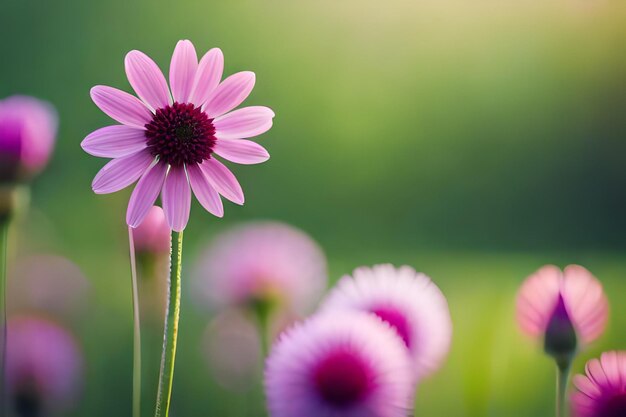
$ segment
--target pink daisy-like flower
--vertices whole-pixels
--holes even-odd
[[[543,337],[547,353],[557,356],[574,354],[579,342],[586,345],[598,338],[604,331],[608,317],[608,302],[600,282],[586,269],[577,265],[569,265],[562,272],[557,266],[547,265],[525,280],[518,294],[517,301],[517,321],[524,332],[535,338]]]
[[[9,320],[7,328],[7,358],[6,378],[9,410],[13,411],[16,416],[56,415],[55,413],[66,411],[74,402],[80,389],[83,365],[81,353],[72,335],[63,328],[53,322],[33,316],[19,316]]]
[[[430,278],[407,266],[396,268],[391,265],[378,265],[371,268],[363,267],[355,270],[352,277],[348,276],[343,277],[329,295],[322,306],[324,311],[346,310],[355,310],[373,313],[391,325],[401,337],[411,354],[416,377],[422,377],[433,372],[441,365],[449,350],[452,334],[452,324],[446,298]]]
[[[52,152],[55,140],[57,127],[57,113],[50,104],[28,96],[13,96],[0,101],[0,182],[20,180],[26,180],[39,172],[47,163]]]
[[[122,189],[139,180],[130,198],[126,219],[130,227],[137,227],[153,205],[160,192],[166,218],[171,229],[177,231],[185,229],[189,216],[192,190],[199,202],[206,210],[219,217],[223,216],[223,207],[220,195],[237,204],[243,204],[244,198],[242,190],[234,175],[215,156],[240,164],[254,164],[266,161],[270,156],[263,147],[247,139],[262,134],[271,128],[274,114],[270,108],[257,106],[247,107],[232,111],[248,97],[255,84],[255,74],[247,71],[237,73],[220,82],[223,70],[223,56],[220,49],[213,48],[198,62],[195,49],[189,40],[178,41],[172,57],[169,75],[171,91],[159,67],[145,54],[137,50],[127,53],[125,60],[126,74],[139,99],[123,91],[108,86],[97,86],[91,89],[92,100],[102,111],[121,124],[102,128],[88,135],[81,145],[86,152],[97,157],[114,158],[93,178],[92,189],[99,194],[111,193]]]
[[[578,375],[574,377],[574,383],[578,390],[572,397],[572,404],[573,412],[576,417],[626,417],[626,352],[611,352],[603,353],[600,359],[591,359],[586,366],[586,375]]]
[[[230,306],[249,306],[260,301],[280,304],[287,309],[300,313],[307,313],[320,298],[326,286],[327,280],[326,259],[318,245],[305,233],[291,226],[275,222],[248,223],[232,229],[217,237],[212,243],[200,256],[194,272],[194,293],[199,301],[218,308]]]
[[[407,417],[412,409],[414,388],[410,359],[401,339],[386,323],[370,314],[351,312],[342,312],[335,314],[324,314],[316,316],[282,334],[272,351],[266,363],[265,383],[269,412],[272,417]]]

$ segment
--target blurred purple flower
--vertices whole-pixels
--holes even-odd
[[[322,311],[329,312],[340,310],[354,310],[373,313],[392,326],[401,337],[411,354],[416,377],[422,377],[435,371],[441,364],[449,351],[452,334],[452,324],[446,299],[438,287],[426,275],[416,272],[413,268],[406,266],[396,268],[391,265],[378,265],[371,268],[364,267],[356,269],[352,276],[344,276],[322,304]]]
[[[405,417],[410,414],[413,404],[414,380],[411,369],[411,362],[401,338],[383,321],[371,314],[349,312],[319,315],[283,333],[267,360],[265,382],[268,406],[271,417],[314,417],[327,416],[356,417]]]
[[[258,302],[275,303],[288,310],[303,313],[309,311],[315,305],[325,288],[327,281],[326,261],[323,253],[317,244],[305,233],[288,225],[274,222],[260,222],[239,226],[217,237],[208,248],[203,251],[194,270],[194,294],[199,302],[218,308],[233,306],[251,306]]]
[[[8,276],[8,292],[11,296],[8,300],[8,308],[13,311],[33,310],[56,316],[65,320],[74,320],[81,317],[88,306],[91,287],[89,282],[78,266],[64,257],[53,255],[32,255],[18,259],[10,270]]]
[[[33,316],[17,316],[8,321],[8,334],[6,378],[9,407],[18,417],[31,417],[61,413],[69,409],[75,402],[79,393],[83,368],[82,355],[74,339],[70,333],[58,325],[45,319]]]
[[[271,128],[274,114],[270,108],[257,106],[247,107],[232,111],[248,97],[255,84],[255,74],[247,71],[237,73],[220,82],[223,72],[224,58],[220,49],[213,48],[198,62],[195,48],[189,40],[180,40],[176,46],[171,60],[169,77],[171,93],[165,78],[156,63],[142,52],[134,50],[126,54],[125,65],[127,78],[140,99],[120,90],[105,86],[94,86],[91,91],[92,100],[102,111],[121,124],[102,128],[88,135],[80,145],[91,155],[113,159],[95,176],[92,185],[94,192],[101,194],[116,192],[138,181],[129,201],[126,221],[132,227],[138,227],[160,193],[166,218],[171,229],[182,232],[188,222],[192,191],[205,209],[219,217],[223,217],[223,207],[220,195],[238,204],[243,204],[244,200],[242,189],[232,172],[216,159],[216,155],[237,164],[257,164],[269,159],[269,153],[257,143],[244,139],[260,135]]]
[[[535,338],[543,338],[547,353],[557,357],[573,355],[580,343],[587,344],[598,338],[604,330],[608,319],[608,301],[600,283],[587,269],[577,265],[569,265],[562,271],[555,266],[547,265],[525,280],[518,294],[517,301],[517,319],[522,331]]]
[[[586,375],[578,375],[574,377],[574,383],[578,390],[572,397],[573,416],[578,417],[626,417],[626,352],[612,352],[603,353],[600,359],[591,359],[586,366]]]
[[[0,101],[0,183],[5,182],[28,180],[42,170],[47,163],[52,152],[55,140],[57,127],[57,116],[53,107],[46,102],[27,96],[12,96]]]
[[[135,248],[138,254],[146,253],[154,255],[168,254],[170,250],[171,232],[163,211],[159,206],[153,206],[148,213],[139,226],[132,231]]]

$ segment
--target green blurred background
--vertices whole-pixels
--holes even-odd
[[[308,231],[327,251],[332,281],[362,264],[385,262],[410,264],[432,276],[448,296],[455,326],[455,341],[445,369],[420,386],[416,416],[547,416],[552,413],[553,365],[517,332],[512,305],[519,282],[544,263],[579,263],[589,268],[605,285],[613,308],[609,330],[575,364],[580,372],[586,358],[609,348],[626,348],[626,256],[626,3],[616,0],[504,1],[409,0],[233,1],[53,1],[3,0],[0,4],[0,98],[18,92],[43,97],[56,105],[62,119],[57,149],[48,170],[34,183],[30,213],[21,218],[13,238],[18,244],[12,256],[48,252],[66,255],[81,267],[94,286],[89,312],[74,326],[87,355],[87,379],[77,416],[130,415],[132,325],[124,216],[129,190],[105,197],[92,194],[89,182],[105,161],[85,155],[78,144],[89,132],[111,122],[89,99],[89,88],[102,83],[131,91],[123,71],[123,56],[131,49],[140,49],[155,59],[166,72],[176,40],[190,38],[201,53],[218,45],[225,53],[225,74],[247,69],[257,73],[257,85],[247,104],[269,105],[276,111],[275,127],[259,140],[273,155],[266,165],[233,167],[246,193],[246,206],[227,205],[225,218],[218,221],[194,203],[184,245],[187,271],[203,242],[235,222],[256,218],[283,220]],[[180,346],[173,397],[173,416],[261,416],[258,393],[230,393],[216,384],[201,358],[200,339],[209,317],[194,309],[186,292],[183,301]],[[151,414],[154,394],[146,387],[144,413]]]

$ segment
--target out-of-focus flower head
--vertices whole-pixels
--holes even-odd
[[[361,417],[404,417],[409,416],[413,405],[414,380],[410,357],[400,337],[388,324],[372,314],[353,312],[338,312],[318,315],[283,333],[273,348],[266,364],[265,383],[268,406],[271,417],[317,417],[322,416]]]
[[[362,267],[355,270],[352,276],[344,276],[322,304],[322,311],[329,312],[347,310],[364,311],[375,315],[389,324],[401,337],[411,354],[416,377],[422,377],[433,372],[441,365],[449,350],[452,336],[452,324],[447,302],[445,296],[429,277],[407,266],[396,268],[391,265],[377,265],[371,268]]]
[[[527,278],[520,289],[517,299],[517,319],[522,331],[535,338],[543,338],[545,352],[559,360],[571,360],[580,345],[589,344],[600,336],[605,329],[608,318],[608,301],[600,283],[588,270],[581,266],[575,265],[568,266],[562,271],[556,266],[549,265],[543,267],[534,274]]]
[[[6,374],[8,406],[16,416],[27,417],[63,413],[73,406],[80,392],[83,368],[82,354],[73,337],[67,330],[49,320],[33,316],[17,316],[10,319],[7,326],[7,361]]]
[[[27,96],[13,96],[0,100],[0,183],[15,182],[28,180],[41,171],[47,163],[53,150],[57,128],[57,116],[55,110],[49,103]]]
[[[578,390],[572,397],[572,408],[574,417],[621,417],[626,416],[626,352],[612,352],[603,353],[600,359],[592,359],[586,365],[586,375],[578,375],[574,377],[574,384]]]
[[[17,260],[8,273],[8,292],[11,296],[6,302],[10,311],[36,311],[71,321],[81,317],[88,306],[91,286],[89,282],[78,266],[66,258],[55,255],[44,254],[27,256]]]
[[[148,212],[146,216],[138,227],[132,230],[135,248],[138,254],[150,254],[156,256],[169,253],[171,238],[171,232],[163,211],[161,207],[153,206]]]
[[[261,222],[243,225],[228,231],[216,238],[209,247],[202,252],[194,272],[194,293],[198,301],[218,309],[230,306],[254,307],[258,304],[280,305],[287,310],[303,313],[309,311],[319,299],[327,283],[326,258],[318,246],[306,233],[287,225],[274,222]]]

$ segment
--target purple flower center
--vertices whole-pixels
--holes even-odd
[[[314,371],[314,380],[315,386],[319,394],[324,401],[332,406],[339,408],[346,408],[351,406],[366,396],[371,388],[370,370],[360,357],[358,357],[352,352],[346,349],[337,351],[331,353],[319,363]]]
[[[213,121],[200,108],[188,103],[175,103],[174,104],[157,110],[153,117],[152,121],[145,125],[146,129],[145,134],[149,151],[160,160],[173,166],[180,166],[184,164],[198,164],[210,158],[216,141]]]
[[[626,393],[620,393],[609,398],[603,403],[596,414],[597,416],[608,417],[626,417]]]
[[[400,312],[396,309],[389,307],[380,307],[378,308],[374,308],[371,312],[390,325],[402,339],[407,347],[411,347],[411,338],[410,327],[405,315]]]

